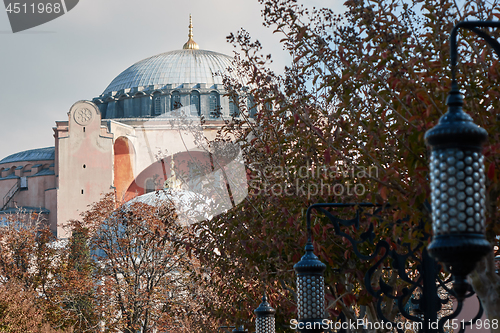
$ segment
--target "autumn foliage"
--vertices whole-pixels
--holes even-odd
[[[296,1],[262,1],[264,25],[280,36],[284,50],[289,53],[290,61],[280,75],[272,70],[271,56],[262,54],[262,45],[242,29],[227,38],[237,49],[237,75],[247,80],[248,86],[226,77],[226,86],[232,96],[249,96],[238,101],[245,120],[228,120],[228,126],[221,134],[231,133],[239,138],[246,155],[250,195],[243,204],[224,215],[196,226],[201,237],[193,240],[193,246],[202,263],[211,268],[211,283],[224,302],[213,308],[217,314],[229,319],[252,323],[254,310],[264,290],[268,290],[271,304],[277,307],[278,330],[283,330],[296,315],[294,274],[292,268],[302,255],[305,242],[305,210],[309,205],[319,202],[367,202],[391,205],[378,220],[363,218],[360,228],[346,231],[357,238],[373,222],[378,236],[372,241],[387,240],[393,250],[402,251],[400,243],[414,244],[430,234],[428,155],[423,134],[434,126],[447,109],[445,103],[450,86],[449,34],[454,25],[461,20],[491,20],[500,17],[500,8],[496,1],[466,2],[460,6],[454,1],[348,0],[345,13],[337,14],[326,8],[305,8]],[[499,71],[498,60],[484,41],[468,31],[460,31],[458,80],[465,95],[465,109],[490,135],[484,151],[488,173],[488,237],[495,245],[498,226],[499,182],[497,167],[499,160],[499,129],[495,110],[500,108]],[[351,319],[366,315],[375,322],[375,303],[364,287],[363,278],[370,264],[354,257],[349,243],[335,235],[327,220],[315,214],[313,230],[316,254],[328,266],[326,274],[327,308],[331,319],[336,319],[341,312]],[[493,251],[479,273],[497,296],[500,289],[500,282],[494,271]],[[390,270],[380,276],[401,291],[405,284]],[[500,314],[492,297],[492,302],[482,302],[494,317]],[[394,319],[398,310],[389,302],[385,308],[387,317]],[[347,218],[356,215],[354,210],[338,210],[333,213]],[[255,118],[250,118],[251,106],[258,110]],[[498,37],[500,32],[491,30],[492,37]],[[374,249],[368,244],[364,250],[368,253]]]
[[[117,208],[112,195],[107,195],[84,214],[81,221],[71,221],[72,236],[67,240],[56,240],[50,231],[36,215],[30,215],[31,219],[8,216],[0,230],[0,277],[0,327],[10,332],[106,332],[111,331],[134,332],[140,331],[145,332],[172,330],[179,332],[205,331],[213,329],[216,325],[212,318],[198,312],[199,308],[198,299],[206,297],[191,277],[202,274],[198,262],[188,257],[179,240],[185,231],[177,222],[175,210],[168,204],[161,204],[155,207],[139,203],[125,205]]]
[[[12,284],[26,293],[27,302],[36,302],[40,314],[39,327],[49,324],[52,329],[84,331],[119,329],[126,332],[161,330],[174,327],[176,331],[215,331],[218,326],[240,325],[253,326],[254,312],[266,290],[271,305],[277,309],[277,331],[285,332],[296,313],[294,264],[300,260],[306,240],[305,213],[308,206],[316,202],[374,203],[391,206],[376,217],[364,216],[359,227],[343,231],[357,238],[373,223],[377,236],[359,250],[369,254],[378,240],[386,240],[394,251],[405,252],[402,243],[413,245],[421,241],[427,242],[430,234],[428,153],[423,137],[446,110],[445,101],[450,88],[449,33],[458,21],[500,19],[500,7],[495,0],[464,1],[463,6],[452,0],[347,0],[345,13],[333,13],[329,8],[307,9],[294,0],[259,0],[263,7],[263,23],[278,35],[290,61],[280,74],[271,70],[271,56],[262,55],[262,45],[242,29],[227,38],[238,49],[236,73],[242,80],[237,82],[225,77],[226,88],[241,110],[240,119],[228,119],[218,138],[223,141],[236,138],[245,154],[249,195],[241,204],[223,214],[185,229],[175,224],[175,213],[169,205],[154,207],[139,204],[120,207],[109,197],[93,206],[83,217],[83,221],[73,223],[73,237],[59,249],[44,229],[1,228],[0,272],[3,286]],[[478,37],[468,31],[460,31],[458,81],[465,96],[464,108],[490,135],[484,149],[487,177],[487,237],[497,247],[499,198],[500,128],[495,110],[500,109],[500,66],[491,49]],[[376,322],[376,304],[364,285],[364,276],[372,263],[357,260],[348,241],[336,236],[327,220],[320,214],[314,214],[312,229],[316,254],[326,265],[326,302],[329,318],[336,320],[342,312],[351,321],[365,316]],[[496,275],[493,250],[472,275],[472,282],[491,318],[500,318],[500,278]],[[377,277],[401,291],[405,286],[387,262]],[[392,301],[383,308],[387,317],[395,320],[398,310]],[[356,211],[352,208],[333,212],[345,218],[352,218]],[[6,301],[0,303],[0,312],[13,307]],[[410,261],[405,269],[411,272],[415,265]],[[500,31],[490,30],[490,34],[497,39]]]

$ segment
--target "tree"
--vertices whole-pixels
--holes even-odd
[[[500,17],[498,3],[494,1],[465,2],[460,8],[455,1],[350,0],[345,3],[347,11],[337,16],[329,9],[306,9],[293,0],[261,0],[264,24],[282,37],[282,45],[292,58],[280,76],[269,69],[270,56],[260,55],[262,46],[243,29],[227,39],[241,50],[236,59],[240,76],[248,78],[247,87],[226,77],[226,86],[231,95],[250,96],[258,111],[255,119],[233,120],[221,134],[228,132],[238,137],[245,150],[251,194],[245,203],[224,215],[197,226],[199,237],[192,240],[202,264],[211,268],[211,282],[224,300],[217,309],[218,313],[249,320],[265,284],[272,302],[279,304],[278,321],[284,326],[294,317],[293,276],[291,268],[300,258],[305,241],[304,212],[314,202],[360,202],[389,203],[393,209],[385,211],[382,221],[366,220],[359,230],[349,230],[355,236],[374,221],[379,239],[389,239],[394,250],[402,241],[414,244],[424,236],[418,225],[423,220],[426,232],[430,234],[430,212],[426,202],[429,196],[427,151],[423,139],[425,131],[433,127],[446,110],[445,99],[450,88],[449,33],[457,22],[467,19],[487,20]],[[497,247],[499,190],[498,171],[499,127],[493,110],[499,107],[499,63],[482,40],[467,32],[461,32],[458,79],[465,94],[465,109],[471,111],[475,121],[491,133],[485,148],[488,194],[487,211],[489,240]],[[314,227],[315,253],[329,266],[326,273],[328,308],[332,320],[342,311],[353,318],[359,315],[359,305],[364,305],[371,320],[375,322],[373,300],[363,288],[363,276],[369,265],[351,257],[349,244],[335,236],[324,219],[318,217]],[[495,271],[493,251],[478,267],[472,281],[491,319],[500,319],[496,298],[500,290],[500,280]],[[241,98],[239,104],[242,116],[250,114],[249,105]],[[385,279],[399,288],[404,287],[389,271]],[[394,318],[395,313],[389,303],[387,316]],[[493,36],[498,37],[498,31],[492,31]],[[335,274],[338,267],[343,274]]]
[[[72,232],[68,241],[59,250],[64,260],[61,262],[62,268],[57,276],[57,284],[55,288],[54,293],[60,301],[59,314],[60,318],[65,320],[67,326],[71,326],[75,332],[94,332],[99,329],[101,320],[101,315],[99,311],[97,293],[98,287],[98,281],[95,276],[96,268],[90,256],[90,250],[88,242],[89,236],[89,230],[78,221],[70,221],[69,226]]]
[[[156,207],[140,203],[117,206],[112,195],[107,195],[83,214],[82,221],[70,221],[71,237],[67,240],[57,240],[38,215],[22,213],[6,216],[0,229],[0,275],[2,279],[0,283],[0,328],[10,331],[49,332],[90,332],[119,330],[125,332],[174,330],[178,332],[199,331],[213,331],[218,326],[213,318],[198,312],[200,302],[211,295],[202,291],[194,278],[203,277],[202,269],[194,259],[188,257],[180,241],[186,229],[179,224],[176,212],[169,203],[159,202]]]
[[[49,323],[47,323],[46,316],[43,308],[41,308],[32,292],[23,288],[18,282],[10,281],[0,287],[0,330],[3,332],[13,332],[44,333],[71,332],[71,330],[59,330],[53,329]]]
[[[61,248],[55,245],[55,238],[46,224],[45,226],[42,215],[18,210],[15,214],[7,215],[3,218],[0,230],[0,275],[2,279],[0,286],[2,297],[0,324],[9,331],[50,332],[55,332],[57,327],[61,331],[72,331],[64,311],[60,311],[61,304],[59,296],[55,292],[58,288],[58,281],[63,270],[64,256]]]
[[[83,217],[83,225],[88,231],[88,243],[93,254],[95,270],[93,277],[100,284],[96,295],[99,312],[103,314],[102,322],[107,330],[119,329],[124,332],[150,332],[184,326],[180,315],[184,310],[191,296],[187,287],[192,266],[191,262],[182,249],[176,246],[176,241],[182,237],[183,229],[178,223],[174,208],[167,203],[160,203],[155,207],[140,203],[126,204],[115,209],[115,203],[111,194],[93,206]]]

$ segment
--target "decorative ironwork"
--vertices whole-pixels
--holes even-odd
[[[378,319],[387,323],[391,323],[391,327],[396,328],[398,332],[405,332],[394,322],[385,316],[383,310],[383,305],[390,301],[395,303],[401,315],[409,321],[413,321],[419,332],[439,332],[444,333],[444,327],[447,321],[457,317],[463,306],[464,299],[457,299],[458,308],[448,315],[438,318],[438,313],[442,310],[443,306],[452,300],[451,296],[456,297],[456,293],[447,286],[451,279],[443,281],[440,276],[442,267],[428,254],[424,242],[429,236],[423,230],[423,222],[420,226],[424,236],[414,245],[396,241],[400,250],[393,248],[386,240],[380,240],[375,244],[375,248],[372,253],[367,255],[360,252],[359,248],[361,244],[368,242],[373,244],[375,237],[373,221],[369,226],[367,230],[361,233],[359,239],[354,239],[350,234],[343,232],[345,228],[353,227],[359,229],[362,216],[378,218],[380,213],[385,207],[368,203],[351,204],[337,203],[312,204],[308,209],[306,215],[308,234],[311,230],[311,211],[316,210],[324,214],[332,225],[336,235],[345,238],[352,246],[352,252],[359,258],[368,262],[375,261],[369,268],[364,277],[364,284],[367,290],[376,300],[376,306]],[[407,286],[399,290],[388,284],[379,276],[377,289],[372,284],[378,270],[384,268],[386,261],[390,261],[392,269],[397,273],[399,280],[404,281]],[[330,208],[356,207],[356,217],[346,220],[332,214]],[[466,322],[464,326],[468,326],[483,315],[482,306],[472,321]],[[419,309],[417,314],[409,310],[406,304],[410,304]],[[441,298],[437,292],[439,288],[446,292],[446,298]],[[363,208],[374,208],[374,213],[363,213]],[[464,298],[472,297],[475,292],[469,291]],[[461,327],[460,332],[464,332],[466,327]],[[345,316],[341,315],[341,319],[345,320]],[[412,264],[412,269],[409,268],[408,264]]]

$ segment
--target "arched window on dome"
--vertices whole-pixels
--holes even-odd
[[[229,116],[232,117],[239,117],[239,101],[238,96],[230,96],[229,99]]]
[[[215,92],[211,92],[209,98],[209,114],[211,118],[219,118],[221,114],[220,100],[220,96],[219,93]]]
[[[161,102],[161,98],[159,93],[154,93],[153,95],[154,115],[159,115],[163,113],[162,111]]]
[[[256,106],[254,101],[253,96],[249,95],[247,98],[247,104],[249,115],[252,118],[254,118],[257,112]]]
[[[171,97],[171,111],[173,111],[182,107],[182,105],[180,101],[180,93],[177,91],[173,91]]]
[[[192,116],[201,116],[200,103],[200,93],[197,91],[192,91],[190,97],[190,112]]]

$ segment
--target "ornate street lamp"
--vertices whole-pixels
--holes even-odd
[[[262,301],[258,308],[253,311],[256,315],[256,333],[275,333],[275,319],[274,317],[276,310],[269,305],[266,295],[264,294]]]
[[[469,287],[465,277],[475,268],[478,261],[491,250],[491,246],[485,237],[485,203],[486,197],[484,163],[484,157],[482,153],[482,147],[487,138],[487,132],[473,122],[472,118],[462,110],[463,100],[456,81],[455,72],[457,53],[457,45],[456,41],[457,29],[461,27],[471,30],[483,38],[498,51],[499,47],[498,43],[477,27],[500,27],[500,22],[461,22],[455,26],[450,36],[452,75],[452,87],[447,100],[448,112],[442,116],[437,125],[425,133],[425,141],[431,150],[430,165],[432,217],[433,221],[433,238],[428,247],[429,254],[445,264],[454,277],[454,289],[459,299],[463,298]]]
[[[305,249],[306,253],[294,267],[297,275],[297,293],[298,331],[301,332],[315,333],[322,332],[321,326],[322,322],[325,317],[325,307],[324,278],[323,274],[327,266],[321,262],[313,252],[314,248],[312,242],[312,237],[310,217],[311,207],[309,207],[306,213],[307,224],[308,240]]]

